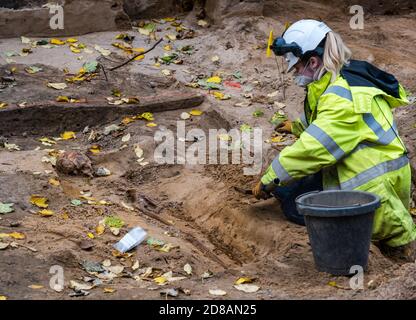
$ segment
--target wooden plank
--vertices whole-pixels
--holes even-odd
[[[22,108],[14,105],[0,111],[0,135],[19,135],[25,132],[28,134],[54,134],[71,129],[71,131],[81,131],[87,126],[92,126],[106,124],[120,119],[124,116],[135,115],[145,112],[159,113],[160,112],[197,107],[205,100],[203,95],[191,93],[185,93],[178,91],[167,91],[162,94],[140,98],[140,104],[111,105],[105,100],[88,100],[88,103],[79,104],[61,103],[50,101],[28,105]]]

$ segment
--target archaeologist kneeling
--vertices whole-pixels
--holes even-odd
[[[306,88],[306,97],[304,105],[304,113],[300,119],[294,122],[285,122],[278,131],[289,131],[300,137],[293,145],[285,148],[273,161],[259,182],[252,190],[256,198],[266,198],[271,194],[280,199],[283,212],[290,221],[304,226],[304,217],[298,213],[295,203],[296,197],[307,192],[317,190],[360,190],[377,194],[381,199],[381,207],[376,211],[373,229],[373,240],[393,252],[399,252],[407,258],[416,238],[416,228],[409,213],[411,181],[410,167],[406,149],[398,133],[391,109],[408,103],[404,89],[393,76],[364,61],[350,60],[351,53],[338,34],[334,33],[325,23],[313,20],[301,20],[290,26],[283,35],[275,40],[271,48],[276,55],[284,56],[288,64],[288,72],[295,69],[295,84]]]

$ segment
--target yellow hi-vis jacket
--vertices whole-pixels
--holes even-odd
[[[284,149],[274,160],[262,178],[262,183],[266,185],[278,178],[282,186],[294,180],[322,171],[324,190],[338,189],[343,190],[360,190],[374,193],[381,197],[381,207],[376,211],[372,238],[393,247],[404,245],[416,239],[416,228],[409,213],[411,180],[410,166],[405,147],[399,136],[391,109],[408,103],[404,90],[394,77],[365,62],[352,60],[348,66],[344,67],[335,81],[331,83],[331,74],[327,73],[319,80],[308,85],[305,103],[305,115],[292,126],[300,134],[299,139],[292,145]]]

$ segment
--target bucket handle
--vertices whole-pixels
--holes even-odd
[[[320,193],[320,191],[316,190],[317,191],[313,191],[303,194],[296,198],[296,200],[297,200],[302,197],[308,195]],[[337,207],[326,205],[315,204],[312,206],[316,207],[325,208],[337,208]],[[363,205],[358,203],[356,204],[352,204],[348,206],[350,207],[360,207]]]

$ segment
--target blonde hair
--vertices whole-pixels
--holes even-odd
[[[324,50],[323,59],[323,65],[322,69],[319,74],[320,79],[326,71],[332,73],[331,82],[334,82],[339,74],[342,67],[346,64],[348,64],[350,59],[352,55],[351,51],[345,44],[339,34],[332,31],[327,33]]]

